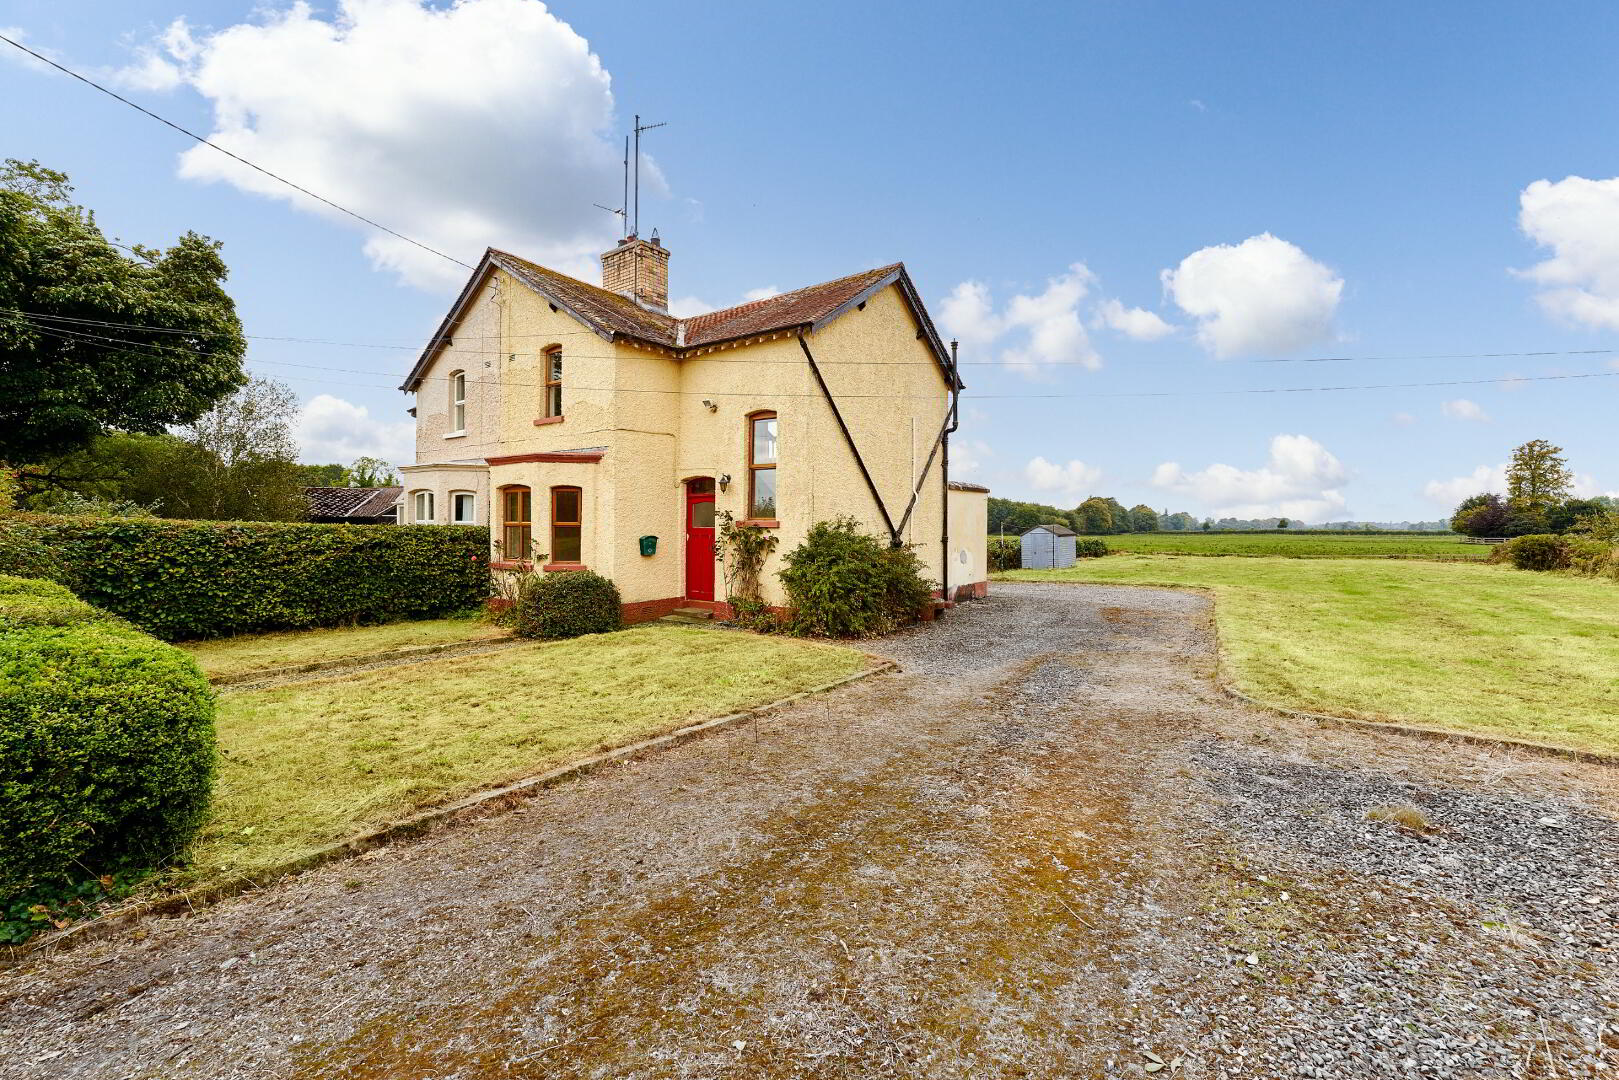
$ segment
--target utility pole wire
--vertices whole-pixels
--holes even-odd
[[[471,265],[418,241],[272,172],[132,101],[1,33],[0,39],[36,59],[142,113],[201,144],[209,147],[299,192],[370,226],[402,240],[430,253],[469,269],[475,269]]]

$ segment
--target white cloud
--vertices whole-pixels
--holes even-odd
[[[1080,497],[1088,495],[1098,483],[1102,474],[1099,467],[1088,465],[1078,460],[1071,460],[1064,464],[1057,464],[1037,455],[1025,465],[1025,476],[1031,487],[1040,492],[1053,492],[1064,495],[1077,502]]]
[[[1493,466],[1479,465],[1472,473],[1447,480],[1429,481],[1423,488],[1423,494],[1441,506],[1454,507],[1468,497],[1491,492],[1504,495],[1506,488],[1506,464]]]
[[[1188,474],[1177,462],[1166,462],[1155,468],[1151,481],[1153,485],[1197,501],[1218,516],[1257,518],[1279,516],[1316,521],[1342,511],[1347,504],[1341,490],[1348,480],[1347,470],[1324,446],[1308,436],[1280,434],[1271,439],[1266,465],[1248,471],[1224,464],[1215,464]]]
[[[1393,415],[1392,419],[1395,424],[1403,427],[1412,425],[1416,423],[1417,419],[1414,415],[1404,412],[1400,412]]]
[[[986,441],[978,439],[963,439],[958,441],[952,440],[949,448],[950,456],[950,472],[955,479],[973,479],[982,475],[987,465],[986,459],[994,456],[994,450]]]
[[[417,0],[341,0],[329,22],[301,1],[215,33],[195,33],[178,20],[122,73],[126,82],[149,87],[188,85],[212,104],[212,141],[324,196],[468,263],[489,246],[505,247],[564,270],[589,274],[593,256],[612,242],[616,231],[591,204],[618,190],[621,178],[609,76],[584,39],[537,0],[464,0],[444,7]],[[179,173],[187,179],[225,182],[363,231],[371,262],[422,288],[441,289],[464,281],[464,269],[323,206],[205,146],[182,153]],[[656,168],[643,168],[643,184],[658,189]]]
[[[1200,99],[1193,98],[1188,100],[1187,104],[1198,112],[1203,113],[1208,111],[1208,107],[1206,103]]]
[[[1571,175],[1560,181],[1537,180],[1520,192],[1519,227],[1539,246],[1551,249],[1551,257],[1519,273],[1539,287],[1536,299],[1548,314],[1568,322],[1598,328],[1619,329],[1619,177],[1599,181]]]
[[[744,292],[744,302],[750,302],[773,298],[781,294],[781,290],[773,285],[757,288]]]
[[[1160,273],[1166,293],[1198,323],[1197,336],[1205,348],[1221,358],[1241,354],[1281,354],[1333,337],[1333,322],[1344,282],[1329,269],[1289,242],[1267,233],[1248,238],[1239,244],[1206,247],[1184,258],[1177,268]]]
[[[1073,263],[1064,274],[1050,278],[1041,293],[1014,295],[1000,312],[996,312],[988,286],[976,281],[961,282],[940,305],[940,321],[949,334],[959,339],[970,353],[976,349],[987,352],[998,344],[1004,345],[997,359],[1009,366],[1031,373],[1051,364],[1077,364],[1091,370],[1099,369],[1103,361],[1092,344],[1079,311],[1097,281],[1095,275],[1082,263]]]
[[[1118,300],[1110,298],[1101,302],[1097,307],[1093,325],[1104,326],[1134,340],[1143,341],[1157,340],[1173,333],[1176,329],[1155,313],[1141,308],[1127,307]]]
[[[1602,496],[1619,499],[1619,490],[1604,490],[1603,485],[1593,476],[1589,474],[1576,474],[1571,485],[1571,491],[1576,498],[1587,499]]]
[[[1480,405],[1469,399],[1459,398],[1443,402],[1441,406],[1442,413],[1446,416],[1456,420],[1482,422],[1490,419],[1488,415]]]
[[[947,332],[971,351],[975,348],[989,349],[1004,329],[1003,321],[995,314],[988,287],[978,281],[963,281],[939,304],[940,322]]]
[[[301,460],[311,463],[349,463],[361,456],[376,457],[394,464],[413,464],[415,460],[415,424],[408,420],[394,422],[373,418],[367,408],[327,394],[319,394],[301,408],[293,426],[294,435],[299,445]]]
[[[19,49],[0,43],[0,56],[24,67],[43,73],[55,72],[50,66]],[[57,51],[28,41],[29,32],[21,27],[0,25],[0,34],[26,45],[43,56],[58,60],[59,55]]]
[[[702,299],[694,296],[687,296],[670,300],[668,306],[669,314],[677,318],[688,318],[715,310],[714,306]]]

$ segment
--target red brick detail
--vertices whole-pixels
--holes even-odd
[[[542,426],[556,424],[563,422],[565,418],[564,416],[556,416],[552,417],[547,417],[537,418],[533,420],[533,426]]]
[[[600,461],[604,455],[602,451],[583,452],[541,452],[491,457],[485,459],[486,464],[492,466],[537,462],[570,463],[583,463],[592,464]]]
[[[981,599],[987,597],[989,581],[982,581],[956,587],[955,600]]]
[[[554,562],[546,564],[541,567],[542,573],[585,571],[589,567],[582,563],[568,563]]]
[[[513,601],[502,597],[490,597],[485,601],[486,610],[492,613],[496,613],[504,611],[513,606]]]
[[[746,519],[738,522],[738,526],[753,527],[769,529],[775,529],[780,528],[780,524],[779,520],[771,519]]]

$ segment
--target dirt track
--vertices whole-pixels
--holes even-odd
[[[1619,1075],[1619,842],[1611,770],[1390,735],[1325,730],[1237,706],[1211,689],[1207,600],[1189,593],[1102,587],[1006,585],[940,625],[880,643],[906,669],[544,794],[518,809],[315,872],[195,916],[0,972],[0,1077],[1106,1077],[1590,1077]],[[1369,809],[1410,804],[1422,814],[1418,831],[1366,819]]]

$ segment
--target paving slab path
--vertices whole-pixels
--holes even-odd
[[[173,920],[0,970],[0,1077],[270,1078],[1136,1077],[1613,1077],[1619,1057],[1619,839],[1611,768],[1384,733],[1331,730],[1238,705],[1215,690],[1208,599],[1186,591],[1009,583],[943,621],[875,644],[905,668],[663,753],[649,755],[490,815]],[[1404,824],[1374,819],[1385,808],[1404,808]]]

